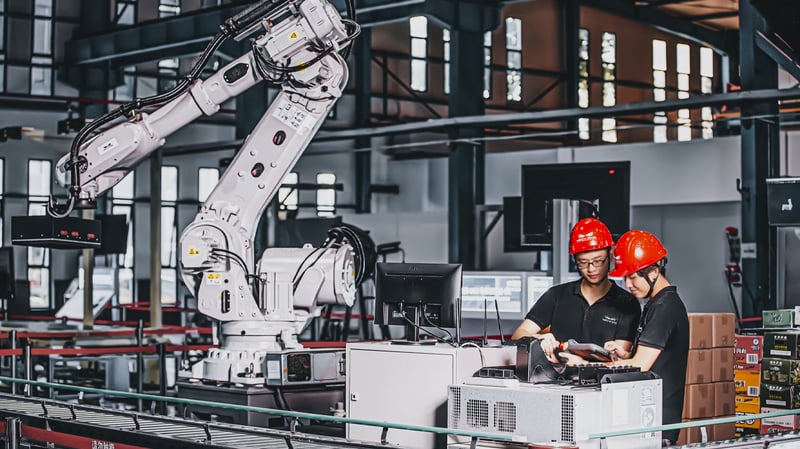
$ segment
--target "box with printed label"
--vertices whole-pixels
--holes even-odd
[[[759,414],[761,412],[760,399],[757,397],[735,396],[735,405],[736,415],[738,416]],[[760,431],[761,421],[760,419],[745,419],[736,423],[737,432],[741,433],[746,429]]]
[[[714,407],[713,416],[716,417],[734,415],[735,411],[735,392],[734,383],[730,381],[726,382],[720,382],[714,383]]]
[[[712,349],[689,349],[687,360],[686,384],[712,383],[713,373]]]
[[[764,357],[777,357],[796,360],[800,358],[798,348],[798,344],[800,344],[800,333],[792,331],[784,332],[769,332],[764,335]]]
[[[699,426],[697,427],[690,427],[681,429],[676,445],[680,446],[692,443],[704,443],[710,441],[711,433],[711,426]],[[685,423],[695,421],[690,419],[683,419],[682,422]]]
[[[708,418],[713,417],[715,404],[714,397],[714,384],[707,383],[705,384],[700,384],[686,385],[685,390],[684,403],[682,415],[683,419]]]
[[[712,316],[712,347],[730,347],[734,346],[735,320],[735,315],[732,313],[714,313]]]
[[[766,357],[762,361],[762,382],[774,384],[787,385],[800,385],[800,362],[796,360]]]
[[[768,328],[790,328],[794,326],[794,309],[780,309],[778,310],[766,310],[762,311],[762,319],[763,327]]]
[[[764,408],[789,409],[800,408],[800,388],[796,386],[782,385],[778,385],[762,383],[760,396],[762,409]]]
[[[704,313],[688,313],[689,323],[689,349],[706,349],[711,348],[713,343],[712,340],[713,335],[712,324],[713,319],[712,314]]]
[[[800,417],[795,414],[791,415],[787,415],[762,418],[761,423],[761,433],[764,434],[776,433],[790,431],[800,429]],[[784,412],[787,410],[763,407],[762,408],[762,413]]]
[[[721,348],[712,348],[712,382],[730,381],[733,380],[733,348],[727,347]]]
[[[763,357],[763,345],[764,337],[762,336],[736,335],[734,342],[734,363],[754,365],[759,363]]]
[[[755,397],[759,397],[760,393],[761,379],[761,373],[760,369],[752,370],[734,369],[734,382],[736,395]]]

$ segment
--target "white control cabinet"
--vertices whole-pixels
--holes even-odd
[[[509,366],[516,362],[516,346],[477,349],[471,346],[456,348],[448,344],[425,345],[393,344],[387,342],[355,343],[346,345],[346,408],[348,417],[383,422],[426,426],[447,427],[447,411],[448,385],[461,383],[465,379],[470,377],[483,366]],[[390,444],[422,449],[443,448],[449,443],[445,436],[431,433],[396,429],[389,429],[387,439]],[[346,424],[347,437],[355,440],[380,442],[382,429],[378,427]]]

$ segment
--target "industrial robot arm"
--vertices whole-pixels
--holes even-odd
[[[205,380],[253,384],[264,381],[261,363],[266,352],[301,347],[296,338],[322,304],[353,304],[358,274],[353,248],[349,240],[329,238],[321,248],[268,248],[254,267],[253,243],[257,222],[283,180],[313,138],[347,83],[348,71],[340,52],[349,46],[358,29],[356,23],[342,18],[327,0],[270,0],[261,2],[221,26],[223,35],[240,37],[262,28],[265,33],[251,40],[254,48],[205,80],[187,78],[188,85],[149,115],[139,111],[142,101],[116,115],[130,118],[89,139],[88,132],[78,136],[72,151],[59,162],[59,181],[69,186],[70,198],[65,208],[51,203],[51,215],[64,216],[74,208],[91,207],[97,196],[113,187],[139,162],[164,143],[166,137],[202,115],[214,115],[222,103],[263,80],[281,85],[280,91],[250,135],[190,225],[184,230],[180,242],[180,257],[183,281],[197,295],[199,311],[222,322],[223,344],[194,373]],[[209,47],[218,46],[216,37]]]

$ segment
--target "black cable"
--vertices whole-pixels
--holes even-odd
[[[297,287],[298,287],[300,282],[307,271],[318,262],[321,258],[330,248],[330,243],[329,245],[321,248],[315,249],[315,251],[322,249],[319,254],[300,274],[293,282],[293,293],[296,292]]]
[[[235,260],[243,269],[245,271],[245,275],[249,277],[250,273],[244,260],[240,255],[232,251],[221,248],[212,248],[211,253],[219,255],[220,254],[225,255],[229,259]]]
[[[740,323],[741,317],[739,309],[737,304],[733,287],[731,280],[727,271],[724,272],[726,279],[730,296],[734,310],[736,318],[735,326],[737,333],[740,328]]]
[[[318,251],[322,249],[322,247],[318,247],[320,248],[316,248],[308,254],[306,256],[301,262],[298,266],[296,271],[292,278],[293,285],[296,281],[299,273],[306,261],[311,257]]]
[[[425,311],[426,305],[423,305],[422,315],[423,319],[429,326],[434,327],[444,332],[448,336],[449,340],[444,341],[452,345],[457,346],[457,343],[454,338],[452,334],[446,329],[440,326],[433,323],[429,320]]]
[[[403,319],[409,324],[430,336],[434,337],[438,342],[449,343],[444,338],[433,333],[429,331],[423,327],[411,321],[406,315],[405,311],[402,306],[402,304],[399,304],[398,310]],[[405,337],[408,338],[408,336]]]

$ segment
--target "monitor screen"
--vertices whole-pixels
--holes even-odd
[[[382,325],[405,325],[407,329],[407,339],[418,340],[420,327],[454,328],[458,329],[460,325],[459,313],[462,282],[462,270],[459,264],[378,263],[376,273],[376,299],[375,322]]]
[[[630,200],[629,196],[630,174],[630,161],[619,162],[522,165],[522,190],[521,245],[543,249],[552,248],[553,199],[583,200],[586,206],[581,208],[580,219],[591,215],[593,204],[598,210],[598,218],[607,225],[615,240],[630,228]]]
[[[14,248],[10,246],[0,248],[0,300],[13,300],[15,296],[15,282],[14,259]]]
[[[464,272],[462,286],[462,318],[468,319],[473,318],[484,319],[484,309],[486,308],[486,318],[495,319],[497,312],[495,308],[495,303],[502,319],[521,319],[526,311],[524,277],[524,273],[516,272]]]
[[[545,292],[553,286],[553,280],[552,276],[540,275],[528,275],[526,283],[527,310],[525,311],[525,315],[528,312]]]

